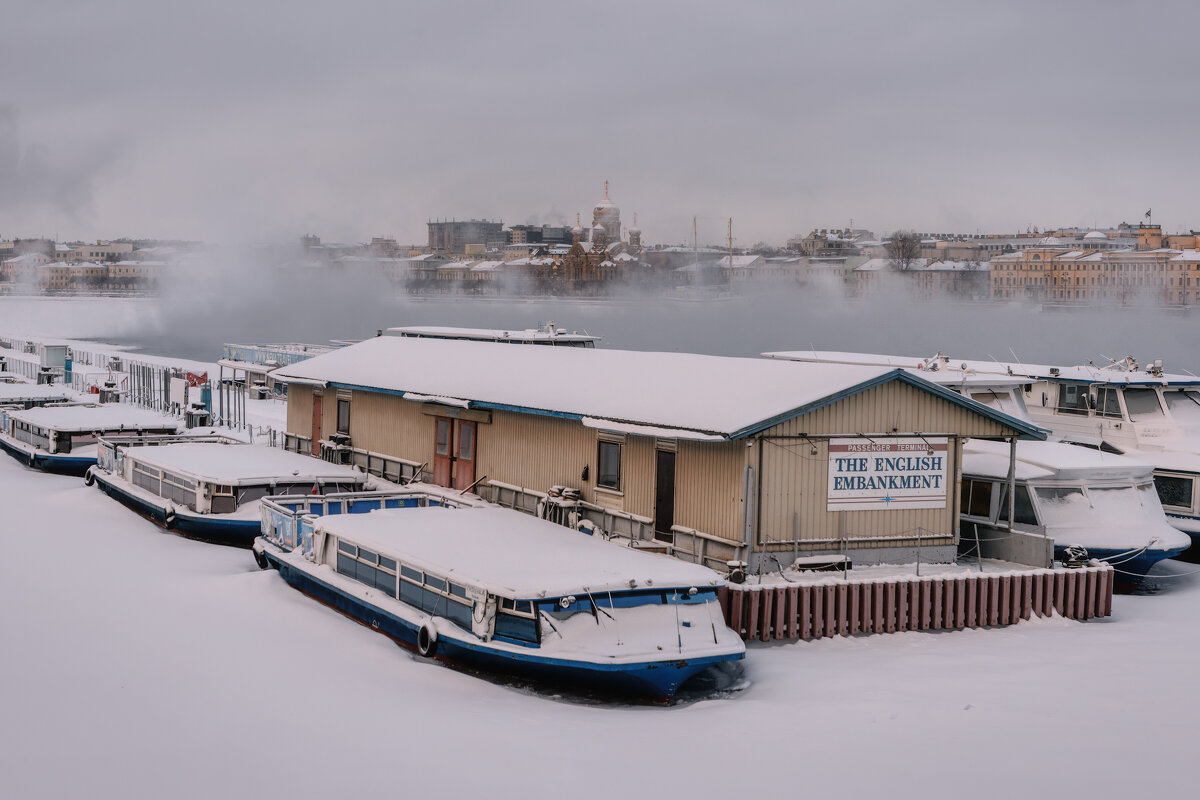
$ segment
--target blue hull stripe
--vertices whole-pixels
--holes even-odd
[[[593,689],[605,689],[652,697],[672,697],[687,679],[713,664],[743,658],[743,653],[672,661],[629,663],[589,663],[493,649],[483,642],[475,644],[443,637],[437,640],[437,658],[497,672],[552,681],[566,681]],[[263,553],[288,584],[405,645],[415,650],[419,626],[351,595],[281,560],[270,551],[264,549]]]
[[[261,523],[257,520],[235,520],[215,518],[189,512],[177,512],[171,523],[167,524],[167,509],[130,493],[107,479],[103,472],[94,472],[97,486],[108,495],[162,527],[189,537],[208,542],[248,548],[261,533]]]
[[[96,457],[83,457],[36,452],[30,453],[0,438],[0,447],[15,459],[29,466],[46,471],[69,475],[82,476],[88,468],[95,465]]]

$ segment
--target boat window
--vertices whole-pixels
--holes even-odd
[[[338,550],[353,556],[357,554],[357,548],[355,545],[342,541],[338,541]]]
[[[373,552],[360,547],[358,553],[359,559],[371,564],[376,564],[378,558],[377,554]]]
[[[1048,526],[1069,526],[1076,527],[1091,523],[1091,509],[1081,487],[1036,487],[1035,491],[1044,524]]]
[[[1162,506],[1153,483],[1144,483],[1137,486],[1138,493],[1142,503],[1143,508],[1147,510],[1150,515],[1157,517],[1157,514],[1162,511]]]
[[[1096,516],[1096,524],[1124,524],[1135,525],[1145,523],[1147,516],[1158,517],[1162,512],[1160,503],[1155,502],[1151,508],[1144,507],[1142,494],[1136,486],[1091,488],[1087,491]]]
[[[448,585],[450,593],[454,596],[462,598],[466,598],[467,596],[466,588],[457,584],[452,583]]]
[[[238,488],[237,496],[239,505],[260,499],[269,495],[270,491],[270,486],[245,486]]]
[[[1181,422],[1200,423],[1200,392],[1193,390],[1173,390],[1164,392],[1164,397],[1168,409],[1172,418]]]
[[[422,572],[407,566],[401,565],[400,572],[401,576],[407,579],[418,583],[422,582],[423,576]]]
[[[991,514],[991,504],[993,485],[992,481],[987,481],[964,479],[962,493],[963,502],[962,503],[963,513],[973,516],[988,518]]]
[[[394,560],[381,555],[379,558],[379,566],[395,572],[397,568],[397,562]]]
[[[1035,526],[1039,524],[1033,507],[1027,486],[1023,484],[1016,484],[1014,511],[1014,524],[1021,524]],[[1008,499],[1007,484],[1003,484],[1001,493],[999,513],[999,520],[1008,522],[1008,514],[1009,506]]]
[[[532,601],[518,601],[508,598],[501,598],[501,609],[508,610],[523,614],[533,614]]]
[[[1135,422],[1162,417],[1163,413],[1156,390],[1145,388],[1125,388],[1124,396],[1130,419]]]
[[[502,639],[520,643],[539,644],[537,618],[517,616],[502,611],[496,615],[494,636],[498,639]]]
[[[1153,478],[1158,497],[1162,505],[1178,508],[1191,509],[1193,504],[1193,479],[1188,477],[1157,474]]]
[[[1086,415],[1088,411],[1088,386],[1081,384],[1060,384],[1058,388],[1058,398],[1057,411],[1061,413]]]
[[[441,592],[447,591],[447,583],[444,579],[427,574],[425,576],[425,585]]]
[[[1024,420],[1029,420],[1027,409],[1022,399],[1013,392],[1006,390],[988,390],[969,394],[971,399],[1009,415]]]
[[[597,485],[603,487],[614,489],[620,489],[620,469],[621,447],[620,443],[601,440],[599,444],[598,455]]]
[[[1118,397],[1119,393],[1117,389],[1112,387],[1098,387],[1096,391],[1096,413],[1101,416],[1117,418],[1123,418]]]

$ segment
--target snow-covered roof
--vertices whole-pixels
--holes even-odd
[[[77,396],[75,392],[62,386],[25,384],[0,384],[0,404],[19,401],[66,400],[71,399]]]
[[[118,404],[105,404],[93,406],[76,406],[40,408],[9,412],[10,418],[24,421],[42,428],[63,431],[97,431],[178,430],[179,420],[155,412]]]
[[[1017,446],[1016,478],[1020,480],[1048,479],[1065,480],[1109,480],[1120,479],[1132,482],[1151,480],[1153,467],[1150,462],[1076,445],[1059,442],[1020,441]],[[1008,443],[968,439],[963,448],[963,473],[1004,479],[1008,476]]]
[[[851,394],[898,378],[1019,430],[1040,437],[1038,430],[906,373],[891,368],[834,364],[788,364],[766,359],[711,356],[694,354],[551,347],[516,347],[499,349],[481,342],[396,337],[377,337],[273,372],[273,377],[395,393],[410,392],[469,400],[472,406],[580,419],[588,417],[617,422],[740,438]]]
[[[126,457],[173,472],[178,472],[217,484],[254,485],[273,481],[292,483],[315,481],[347,483],[364,483],[366,476],[351,467],[337,465],[307,456],[267,446],[202,442],[182,442],[164,445],[133,447],[126,451]]]
[[[1107,240],[1107,235],[1100,231],[1093,230],[1082,237],[1083,239],[1094,240]]]
[[[532,599],[645,588],[675,588],[718,586],[724,582],[711,569],[670,557],[642,552],[581,533],[517,511],[495,508],[413,508],[376,511],[368,514],[324,516],[317,519],[315,528],[456,582],[515,599]]]

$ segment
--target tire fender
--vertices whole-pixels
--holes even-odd
[[[86,486],[90,487],[95,484],[95,477],[93,471],[95,468],[90,466],[85,472],[84,478],[84,482]]]
[[[172,528],[176,518],[175,508],[169,507],[164,514],[164,526],[168,528]]]
[[[254,550],[253,554],[255,562],[261,570],[265,570],[269,568],[270,564],[264,553],[260,550]]]
[[[437,648],[437,633],[436,629],[431,621],[427,621],[418,631],[417,640],[417,650],[420,655],[427,658],[435,655]]]

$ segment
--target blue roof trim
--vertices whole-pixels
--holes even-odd
[[[1048,434],[1045,430],[1003,413],[914,375],[902,368],[897,368],[875,378],[827,396],[822,399],[744,428],[729,435],[729,439],[739,439],[754,435],[781,423],[812,412],[876,387],[898,380],[935,395],[953,404],[1017,431],[1022,439],[1045,440]]]

